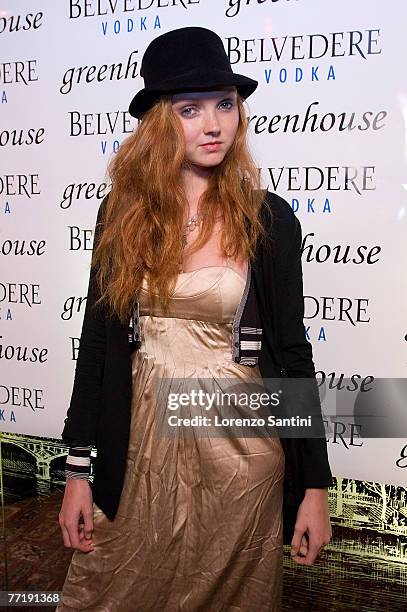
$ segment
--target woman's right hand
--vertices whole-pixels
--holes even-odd
[[[93,527],[93,508],[92,491],[89,483],[87,479],[80,479],[68,478],[66,481],[65,491],[63,501],[59,515],[59,521],[65,546],[77,549],[83,552],[90,552],[94,550],[92,537]],[[82,516],[84,522],[80,522]]]

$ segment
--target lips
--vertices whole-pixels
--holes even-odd
[[[219,142],[214,142],[212,143],[208,143],[201,145],[204,149],[210,152],[211,151],[217,151],[220,149],[221,145],[221,143]]]

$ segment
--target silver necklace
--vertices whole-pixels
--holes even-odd
[[[198,226],[202,219],[202,214],[200,213],[195,213],[188,221],[184,226],[183,230],[184,232],[182,236],[182,248],[186,247],[187,241],[187,235],[190,233]]]
[[[184,226],[183,230],[182,239],[182,249],[184,249],[187,244],[187,238],[188,234],[192,232],[199,224],[204,216],[200,213],[195,213],[188,221]],[[182,256],[179,262],[179,272],[182,272],[183,268]]]

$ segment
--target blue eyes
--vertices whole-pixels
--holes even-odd
[[[186,117],[191,117],[191,115],[192,114],[188,113],[185,112],[194,108],[193,106],[192,106],[184,108],[181,112],[181,116],[182,115]],[[230,106],[224,110],[230,110],[231,107],[233,107],[233,103],[228,101],[224,101],[219,104],[221,105],[227,104]]]

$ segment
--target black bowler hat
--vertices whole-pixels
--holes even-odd
[[[130,103],[129,112],[134,117],[139,118],[159,99],[161,94],[198,90],[203,90],[219,86],[236,86],[238,92],[244,100],[253,93],[258,85],[258,81],[233,72],[221,39],[215,32],[205,28],[191,26],[173,30],[163,34],[152,40],[146,49],[142,61],[140,72],[146,86],[136,94]]]

